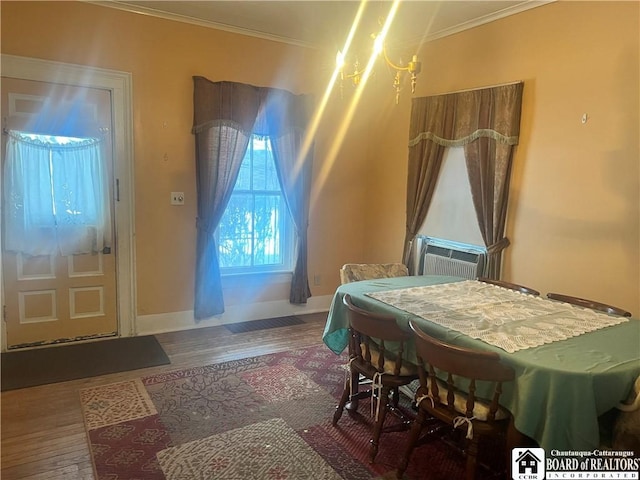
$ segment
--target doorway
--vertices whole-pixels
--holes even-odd
[[[2,344],[3,350],[79,341],[108,336],[130,336],[135,333],[133,291],[133,248],[131,204],[132,195],[130,74],[2,55],[3,166],[7,159],[4,148],[11,134],[18,138],[37,141],[64,142],[77,141],[98,144],[104,172],[109,216],[108,223],[112,241],[88,251],[76,251],[56,244],[54,254],[48,251],[22,253],[14,240],[7,243],[7,233],[3,227],[2,241],[3,327]],[[71,217],[79,217],[83,208],[73,208]],[[56,168],[52,156],[51,166]],[[47,137],[36,137],[38,133]]]

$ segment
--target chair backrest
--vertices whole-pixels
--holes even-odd
[[[381,278],[408,276],[409,272],[407,266],[401,263],[364,264],[356,264],[350,263],[344,265],[340,270],[340,275],[341,283],[344,284],[357,281]]]
[[[500,280],[491,279],[484,277],[478,277],[478,281],[495,285],[517,291],[521,293],[539,296],[540,292],[531,288],[521,285],[513,283]]]
[[[406,344],[411,338],[411,334],[403,330],[397,325],[395,317],[368,311],[353,304],[350,294],[345,294],[342,301],[348,309],[349,327],[350,333],[349,344],[350,356],[364,363],[368,363],[379,372],[385,372],[400,376],[403,369],[403,354],[406,349]]]
[[[435,405],[448,410],[455,414],[454,402],[462,391],[465,395],[466,416],[473,417],[476,406],[476,381],[493,382],[493,388],[490,394],[487,416],[487,420],[493,420],[498,410],[503,382],[512,381],[515,377],[515,373],[512,368],[501,363],[499,355],[495,352],[473,350],[444,342],[434,338],[425,333],[416,322],[412,319],[409,324],[414,333],[416,351],[419,366],[420,386],[417,395],[429,394]],[[437,381],[436,370],[442,375],[446,375],[446,380]],[[440,392],[442,388],[446,388],[446,395]],[[440,401],[446,398],[446,403]]]
[[[562,294],[550,292],[546,295],[550,299],[559,301],[595,310],[614,315],[627,317],[631,317],[631,313],[620,308],[606,304],[594,301]]]

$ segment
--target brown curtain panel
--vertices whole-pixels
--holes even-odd
[[[252,134],[269,136],[272,141],[276,166],[286,200],[296,226],[297,240],[297,260],[293,276],[290,296],[292,303],[305,303],[310,294],[307,272],[307,232],[312,155],[310,146],[303,153],[300,147],[310,113],[311,99],[307,96],[296,96],[286,91],[231,82],[213,82],[197,75],[194,79],[194,131],[196,144],[196,175],[198,204],[194,317],[199,320],[223,313],[224,309],[218,253],[214,233],[224,213],[237,179],[240,167]]]
[[[486,275],[491,278],[500,278],[502,250],[509,245],[509,240],[504,236],[513,148],[518,144],[523,86],[522,82],[500,86],[429,97],[413,99],[410,129],[407,201],[407,224],[405,241],[404,262],[412,266],[412,243],[425,218],[430,204],[445,148],[450,147],[464,147],[472,196],[482,236],[488,251],[488,268]]]
[[[195,135],[196,149],[196,175],[198,215],[196,225],[197,229],[194,316],[197,321],[224,313],[224,305],[218,257],[218,247],[215,241],[214,233],[223,215],[237,179],[241,163],[246,151],[261,104],[260,91],[252,86],[230,82],[213,82],[201,77],[194,77],[194,125],[192,130]]]
[[[408,266],[410,273],[413,273],[413,242],[426,217],[433,195],[446,147],[433,138],[449,138],[452,133],[455,117],[455,98],[447,95],[413,98],[410,123],[408,166],[406,218],[406,228],[403,257],[403,262]]]
[[[296,256],[290,292],[290,304],[304,304],[311,295],[308,279],[307,250],[307,239],[311,183],[313,142],[306,137],[306,126],[313,113],[313,101],[311,96],[295,96],[285,91],[272,91],[266,104],[265,115],[277,172],[296,231]]]

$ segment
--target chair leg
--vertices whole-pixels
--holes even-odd
[[[478,436],[474,436],[469,442],[467,453],[466,469],[465,480],[474,480],[476,475],[479,438]]]
[[[356,411],[358,407],[359,394],[359,390],[361,379],[361,375],[356,372],[351,372],[350,381],[350,389],[351,395],[347,404],[345,408],[350,411]]]
[[[349,398],[349,379],[345,383],[345,387],[338,405],[337,405],[333,416],[332,425],[335,426],[341,417],[346,404]]]
[[[392,389],[390,394],[392,399],[389,403],[389,412],[393,414],[399,418],[402,423],[396,430],[405,430],[409,429],[412,422],[412,420],[406,416],[402,410],[399,408],[400,388],[396,387]]]
[[[380,398],[376,399],[373,395],[370,401],[375,402],[379,402],[379,409],[378,418],[375,422],[371,442],[369,459],[370,463],[373,463],[378,451],[379,440],[387,413],[387,404],[389,400],[389,393],[390,389],[387,387],[382,387],[380,393]]]
[[[398,480],[401,480],[407,468],[412,453],[417,443],[427,417],[426,411],[419,408],[418,413],[412,425],[404,454],[401,460],[396,474]]]
[[[358,380],[359,376],[358,372],[350,371],[349,376],[345,381],[342,395],[333,417],[332,424],[334,427],[341,417],[345,408],[350,409],[347,403],[354,404],[353,398],[357,398],[358,388]]]
[[[397,387],[392,390],[392,404],[394,408],[398,408],[399,400],[399,388]]]

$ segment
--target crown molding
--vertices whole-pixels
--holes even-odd
[[[199,18],[167,12],[135,4],[130,4],[126,2],[105,0],[87,0],[85,3],[116,9],[123,11],[209,28],[263,39],[306,48],[323,49],[322,45],[269,33]],[[431,34],[427,34],[399,42],[390,42],[397,47],[412,46],[422,44],[455,34],[519,13],[555,2],[558,0],[523,0],[522,3],[506,7],[498,11],[439,31]]]
[[[180,22],[203,27],[254,37],[301,47],[317,49],[318,46],[308,42],[245,28],[213,21],[162,11],[155,9],[138,5],[129,4],[125,2],[105,1],[89,1],[84,2],[87,3],[133,13]]]
[[[507,7],[496,12],[447,28],[434,33],[422,36],[396,43],[394,46],[399,47],[407,47],[422,44],[459,33],[480,26],[496,21],[500,19],[526,11],[535,8],[556,2],[558,0],[526,0],[519,4]]]

